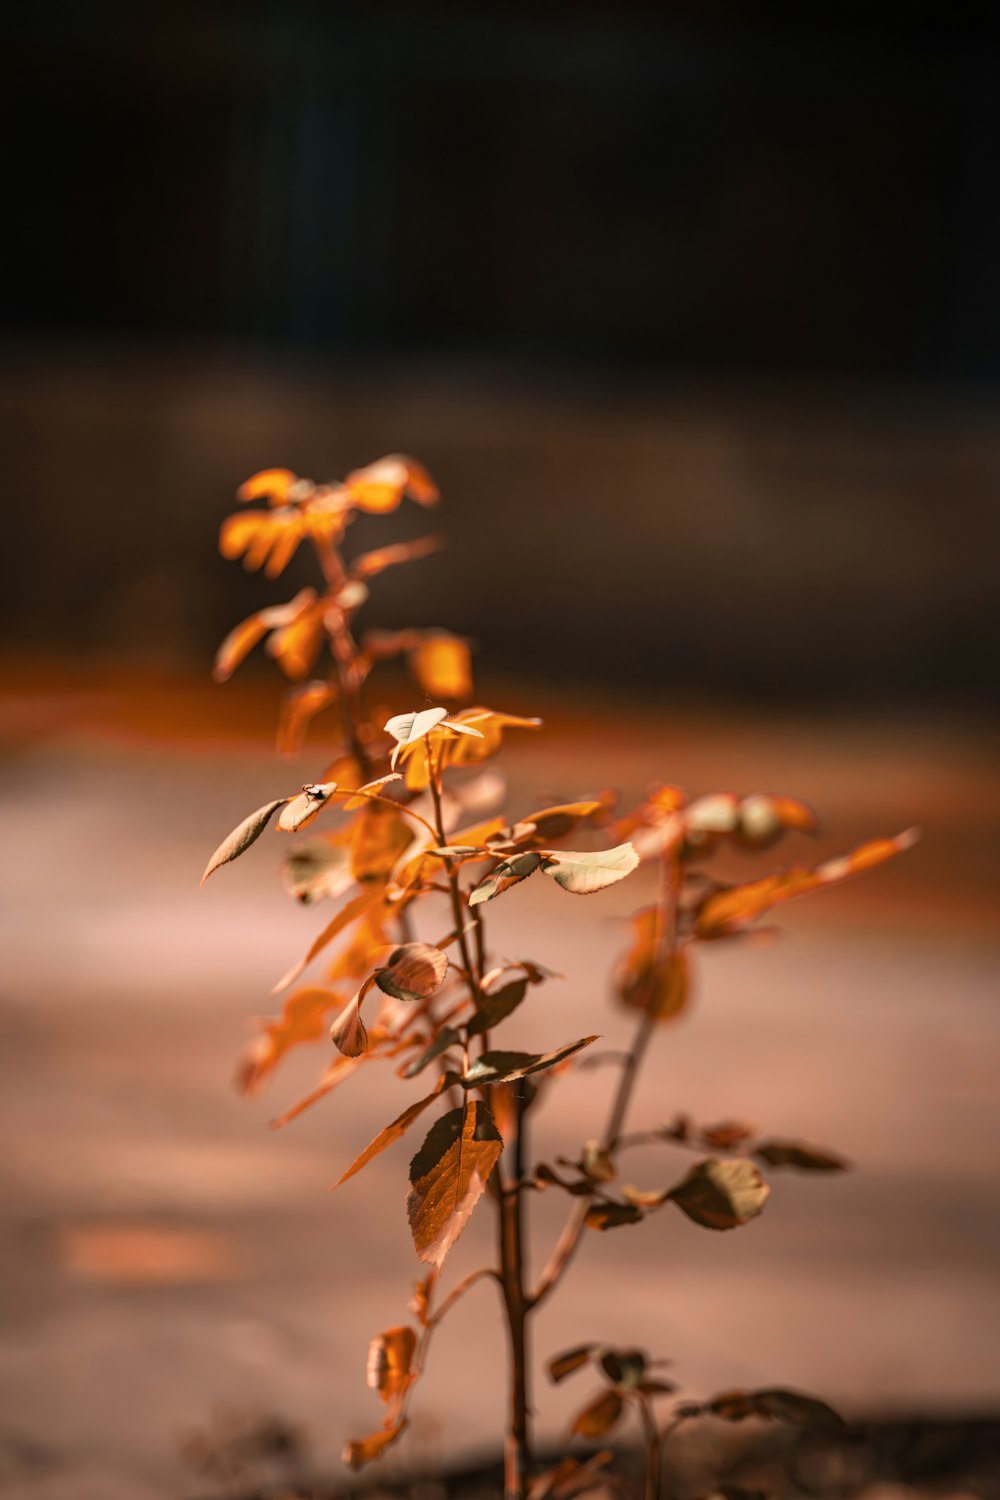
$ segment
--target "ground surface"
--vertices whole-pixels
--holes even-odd
[[[0,1206],[0,1493],[40,1500],[149,1500],[205,1491],[178,1456],[179,1442],[227,1412],[287,1415],[304,1428],[315,1468],[335,1473],[340,1445],[380,1420],[362,1375],[369,1335],[402,1319],[416,1265],[402,1212],[407,1146],[389,1152],[335,1197],[326,1188],[410,1094],[390,1076],[336,1096],[283,1132],[268,1131],[267,1120],[308,1086],[327,1058],[325,1045],[294,1060],[262,1100],[242,1102],[229,1086],[234,1057],[273,980],[307,945],[322,919],[286,901],[277,884],[273,841],[198,892],[196,878],[216,840],[247,811],[314,774],[322,752],[290,770],[270,758],[263,708],[236,693],[215,706],[185,685],[8,677],[3,793],[1,1080],[6,1123]],[[819,1392],[849,1413],[983,1413],[1000,1406],[997,1159],[1000,1016],[997,1006],[995,745],[985,732],[943,723],[751,722],[653,707],[644,724],[631,704],[597,722],[563,701],[545,734],[514,747],[508,761],[515,811],[528,810],[529,788],[578,794],[615,780],[633,793],[657,775],[702,791],[719,786],[800,792],[825,812],[824,851],[920,822],[927,837],[906,862],[783,915],[780,943],[710,953],[702,969],[698,1007],[659,1041],[635,1107],[635,1121],[660,1122],[682,1107],[704,1121],[737,1116],[841,1150],[857,1167],[837,1180],[780,1177],[765,1215],[740,1234],[712,1236],[667,1213],[638,1230],[588,1238],[575,1277],[539,1318],[539,1356],[590,1337],[640,1343],[674,1359],[677,1376],[697,1392],[776,1382]],[[604,973],[625,936],[620,919],[645,896],[628,882],[590,903],[526,885],[496,905],[495,945],[566,973],[525,1014],[512,1045],[554,1045],[594,1030],[616,1045],[628,1025],[607,1003]],[[498,1312],[484,1286],[441,1334],[399,1465],[434,1464],[494,1443],[502,1345]],[[608,1075],[590,1072],[565,1084],[559,1120],[548,1106],[536,1126],[548,1158],[596,1132],[595,1097]],[[555,1438],[589,1386],[544,1391],[544,1431]],[[483,1215],[455,1251],[453,1275],[490,1253]],[[656,1184],[682,1160],[637,1155],[635,1178]],[[543,1247],[557,1231],[562,1205],[541,1197],[534,1215]],[[523,687],[512,710],[545,708]]]

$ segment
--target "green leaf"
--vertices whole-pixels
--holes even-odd
[[[541,868],[565,890],[578,894],[594,893],[624,878],[639,866],[639,856],[632,844],[628,842],[607,850],[588,852],[548,852]]]
[[[509,983],[494,993],[483,996],[482,1002],[467,1028],[470,1036],[479,1035],[489,1030],[511,1014],[522,1002],[527,991],[528,979],[521,979]]]
[[[543,1055],[509,1051],[491,1051],[483,1053],[472,1065],[460,1081],[465,1088],[481,1087],[488,1084],[512,1081],[551,1067],[583,1048],[598,1040],[598,1036],[590,1036]]]
[[[694,1166],[684,1180],[667,1195],[692,1220],[702,1226],[716,1230],[726,1230],[742,1225],[760,1213],[769,1194],[769,1189],[756,1166],[744,1157],[719,1160],[709,1159]]]

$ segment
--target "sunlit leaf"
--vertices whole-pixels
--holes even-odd
[[[355,1058],[339,1056],[328,1065],[316,1086],[286,1111],[271,1121],[272,1128],[279,1129],[291,1122],[340,1085],[366,1060],[367,1053]]]
[[[240,512],[228,517],[220,527],[219,546],[221,554],[230,561],[243,557],[244,566],[252,572],[263,567],[268,577],[278,577],[293,556],[307,530],[304,514],[294,507],[273,510]]]
[[[461,1081],[464,1088],[481,1087],[485,1085],[512,1081],[557,1065],[576,1052],[598,1040],[598,1036],[589,1036],[546,1054],[536,1054],[506,1051],[490,1051],[482,1053],[471,1065]]]
[[[367,579],[380,573],[389,567],[425,557],[441,549],[444,545],[443,537],[427,536],[411,542],[393,544],[361,555],[354,559],[350,571],[354,578]]]
[[[550,1378],[554,1383],[559,1383],[569,1375],[589,1363],[592,1354],[598,1346],[592,1343],[588,1343],[564,1352],[550,1360],[547,1367]]]
[[[512,1013],[524,999],[528,985],[527,978],[513,981],[493,993],[483,995],[481,1004],[468,1026],[469,1035],[480,1035],[488,1031]]]
[[[827,861],[812,869],[799,865],[743,885],[720,889],[710,893],[698,910],[695,925],[696,935],[703,938],[719,937],[740,929],[774,906],[828,885],[834,884],[881,864],[913,846],[919,835],[911,829],[893,838],[876,839],[862,845],[847,856]]]
[[[542,866],[544,873],[552,878],[565,890],[579,894],[593,893],[624,878],[639,865],[639,857],[631,843],[626,843],[610,849],[583,853],[577,852],[560,852],[547,855]]]
[[[397,772],[390,772],[358,787],[355,795],[344,802],[344,811],[352,811],[362,806],[369,805],[373,796],[379,796],[386,785],[403,780],[401,774]]]
[[[587,1208],[585,1219],[586,1227],[603,1231],[640,1222],[644,1216],[642,1209],[632,1203],[602,1202],[594,1202]]]
[[[277,731],[277,751],[284,756],[294,756],[301,748],[310,724],[317,715],[337,701],[337,687],[332,681],[312,680],[288,691],[282,701]]]
[[[474,906],[490,900],[526,878],[542,865],[542,856],[538,852],[532,851],[516,855],[502,862],[481,882],[474,888],[469,897],[469,905]]]
[[[823,1172],[839,1172],[847,1169],[848,1163],[842,1158],[832,1153],[803,1143],[780,1140],[767,1140],[754,1148],[754,1155],[772,1167],[788,1167],[801,1170]]]
[[[370,1462],[382,1456],[386,1448],[396,1442],[408,1425],[405,1420],[382,1429],[360,1440],[353,1440],[346,1443],[342,1452],[342,1461],[353,1470],[359,1470]]]
[[[407,1129],[440,1094],[447,1081],[447,1075],[443,1075],[434,1090],[422,1099],[410,1105],[394,1120],[379,1133],[344,1173],[335,1186],[339,1186],[355,1175],[375,1157],[403,1136]]]
[[[541,719],[520,717],[477,706],[465,709],[450,716],[448,722],[457,729],[475,729],[475,735],[464,734],[449,739],[440,746],[439,753],[442,768],[475,765],[490,758],[500,750],[505,730],[509,728],[541,728]],[[408,761],[406,776],[408,787],[414,791],[424,791],[429,784],[425,756],[414,756]]]
[[[448,1112],[436,1122],[410,1166],[411,1189],[406,1206],[414,1244],[421,1259],[439,1267],[465,1226],[502,1151],[502,1139],[484,1102],[469,1098],[462,1107]]]
[[[306,785],[303,789],[302,793],[288,801],[278,819],[278,827],[285,832],[296,832],[309,824],[323,808],[336,788],[336,782]]]
[[[468,643],[460,638],[444,632],[426,634],[408,654],[408,663],[418,685],[432,699],[458,701],[468,698],[472,692],[471,654]]]
[[[391,758],[391,765],[394,770],[400,750],[423,738],[447,717],[447,709],[436,707],[425,710],[404,713],[391,718],[384,724],[384,729],[396,742]]]
[[[254,1093],[284,1055],[295,1045],[321,1040],[325,1029],[325,1015],[334,1007],[343,1003],[341,996],[330,990],[312,988],[295,992],[285,1003],[281,1015],[263,1023],[261,1035],[254,1038],[244,1051],[237,1072],[237,1085],[242,1093]]]
[[[367,800],[367,805],[355,821],[351,842],[353,875],[359,883],[386,880],[394,871],[400,859],[414,843],[414,830],[403,814],[387,804]]]
[[[399,946],[390,956],[387,966],[375,972],[375,983],[386,994],[403,1001],[415,1001],[427,998],[435,993],[443,983],[448,967],[448,957],[438,948],[424,943],[414,942]]]
[[[711,1158],[694,1166],[682,1182],[670,1191],[669,1197],[690,1218],[701,1226],[717,1230],[726,1230],[744,1224],[761,1212],[770,1190],[752,1161],[742,1158],[716,1160]]]
[[[216,869],[238,857],[257,840],[276,811],[285,806],[289,799],[281,798],[264,805],[248,816],[223,840],[210,859],[201,879],[202,885]]]
[[[433,505],[439,498],[439,492],[426,470],[414,460],[404,455],[394,454],[382,458],[347,475],[345,482],[351,505],[357,509],[375,513],[383,513],[396,509],[405,495],[425,506]]]
[[[573,1421],[571,1430],[576,1435],[587,1438],[599,1438],[608,1432],[615,1426],[622,1414],[624,1402],[621,1396],[615,1389],[602,1393],[580,1412]]]
[[[298,483],[297,476],[288,469],[280,468],[272,468],[257,472],[241,485],[237,491],[236,498],[243,503],[267,498],[272,505],[287,505],[294,486]]]
[[[408,1389],[413,1380],[412,1366],[417,1342],[416,1334],[412,1328],[405,1326],[398,1326],[386,1330],[372,1339],[369,1348],[366,1377],[368,1386],[375,1390],[384,1402],[394,1401]]]
[[[362,890],[337,913],[314,941],[304,958],[285,974],[273,988],[272,993],[278,993],[292,984],[319,953],[356,919],[381,900],[382,890],[374,885]]]

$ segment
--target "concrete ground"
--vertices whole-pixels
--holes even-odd
[[[277,884],[275,838],[198,891],[206,854],[247,811],[315,774],[321,750],[290,769],[274,761],[267,742],[268,688],[207,691],[181,682],[6,675],[0,1049],[6,1144],[0,1163],[0,1493],[32,1500],[155,1500],[205,1491],[178,1456],[185,1437],[228,1414],[280,1414],[302,1425],[316,1466],[336,1472],[341,1443],[378,1425],[381,1411],[363,1381],[368,1337],[403,1318],[418,1269],[402,1211],[409,1143],[386,1153],[334,1197],[326,1190],[365,1142],[418,1090],[374,1069],[283,1131],[266,1122],[310,1084],[327,1059],[326,1043],[292,1058],[264,1097],[247,1103],[229,1085],[235,1056],[274,979],[304,950],[324,915],[289,903]],[[659,1123],[679,1108],[706,1122],[736,1116],[837,1149],[856,1163],[853,1173],[832,1179],[776,1174],[767,1212],[739,1234],[710,1235],[668,1211],[639,1228],[588,1237],[574,1275],[539,1318],[537,1358],[588,1338],[640,1343],[672,1359],[677,1377],[696,1393],[752,1384],[790,1384],[820,1394],[849,1413],[980,1413],[1000,1406],[1000,1248],[996,860],[1000,815],[992,735],[945,722],[754,719],[624,702],[601,718],[563,698],[543,735],[512,741],[507,763],[514,811],[529,811],[532,788],[572,795],[615,781],[634,794],[653,776],[704,789],[781,790],[802,794],[824,813],[823,853],[919,822],[926,838],[906,860],[780,914],[780,943],[721,946],[702,962],[697,1006],[658,1040],[634,1108],[635,1123]],[[532,881],[490,909],[496,949],[533,957],[564,973],[512,1022],[508,1045],[553,1046],[594,1030],[616,1046],[629,1024],[608,1002],[605,972],[626,937],[621,919],[645,897],[638,877],[584,903]],[[489,1287],[476,1289],[439,1336],[406,1443],[386,1463],[400,1469],[496,1446],[503,1333]],[[537,1117],[538,1152],[549,1158],[595,1133],[608,1072],[576,1074]],[[554,1391],[538,1383],[541,1431],[556,1437],[589,1388],[586,1377]],[[491,1253],[487,1213],[478,1212],[453,1257],[452,1278]],[[635,1157],[635,1180],[659,1185],[686,1163],[664,1147]],[[541,1255],[557,1232],[563,1203],[546,1194],[532,1210]],[[547,702],[524,687],[496,705],[543,714]]]

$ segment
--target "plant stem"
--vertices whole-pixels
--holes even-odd
[[[638,1397],[638,1406],[644,1431],[646,1446],[646,1464],[644,1488],[644,1500],[659,1500],[661,1467],[662,1463],[660,1436],[648,1397],[640,1393]]]
[[[529,1367],[528,1317],[532,1304],[525,1291],[525,1265],[522,1202],[524,1163],[527,1147],[525,1119],[525,1084],[520,1080],[514,1087],[515,1121],[512,1145],[513,1181],[507,1186],[501,1185],[499,1201],[499,1234],[502,1282],[508,1326],[510,1362],[509,1413],[504,1452],[505,1500],[524,1500],[531,1465],[529,1402]]]

